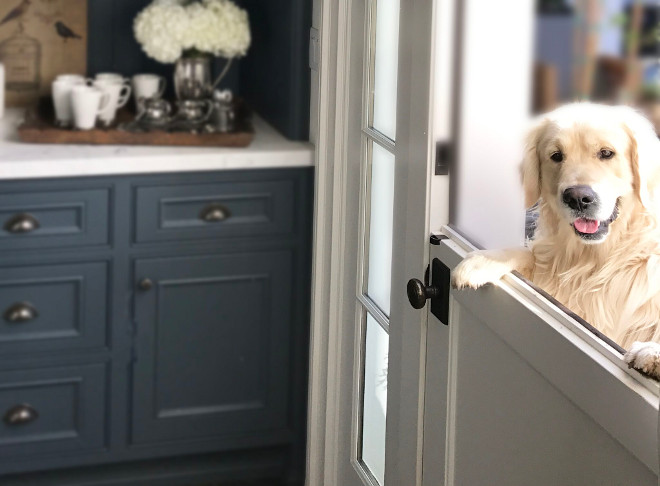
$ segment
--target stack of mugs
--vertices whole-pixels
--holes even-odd
[[[165,89],[165,79],[159,76],[150,74],[141,74],[133,77],[133,87],[131,87],[130,80],[118,74],[112,73],[99,73],[93,80],[76,74],[64,74],[57,76],[52,85],[52,94],[55,110],[56,125],[63,127],[72,127],[79,130],[90,130],[96,127],[97,119],[104,126],[109,126],[114,122],[118,109],[126,105],[133,91],[137,100],[141,98],[161,97]]]

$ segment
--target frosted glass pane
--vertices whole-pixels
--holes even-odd
[[[395,157],[390,152],[373,142],[371,180],[369,243],[368,276],[368,295],[380,308],[385,314],[389,315],[390,309],[391,271],[393,227],[394,175]]]
[[[396,125],[397,82],[398,60],[399,14],[399,0],[376,0],[376,23],[374,79],[373,77],[374,101],[372,126],[386,136],[393,140],[395,139]]]
[[[367,314],[367,322],[364,375],[362,448],[362,461],[380,484],[384,485],[385,455],[385,440],[387,397],[387,376],[389,337],[371,315]]]

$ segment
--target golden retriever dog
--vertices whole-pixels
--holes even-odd
[[[473,252],[453,271],[452,282],[456,288],[475,288],[496,281],[508,272],[516,270],[626,349],[625,360],[628,364],[656,378],[660,378],[660,230],[657,223],[660,213],[660,142],[651,124],[631,108],[620,106],[614,107],[588,103],[577,103],[564,106],[542,117],[529,135],[522,167],[522,180],[527,208],[539,201],[539,215],[535,237],[526,248]]]

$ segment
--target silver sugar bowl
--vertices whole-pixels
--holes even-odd
[[[213,110],[213,103],[209,100],[181,100],[177,102],[177,117],[190,122],[199,123],[207,121],[211,115]]]
[[[168,123],[171,119],[172,108],[169,102],[161,98],[156,97],[152,98],[140,98],[138,101],[138,112],[136,120],[156,125],[163,125]]]

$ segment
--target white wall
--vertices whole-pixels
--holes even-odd
[[[523,148],[523,136],[529,120],[531,91],[534,1],[516,0],[503,9],[502,3],[489,0],[463,0],[462,66],[458,97],[460,105],[458,128],[458,163],[452,175],[451,222],[473,242],[487,248],[518,246],[524,243],[525,215],[519,171]]]

